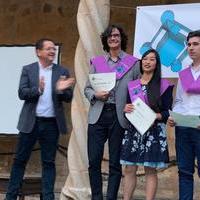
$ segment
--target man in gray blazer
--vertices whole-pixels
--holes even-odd
[[[55,57],[56,49],[54,42],[50,39],[44,38],[36,41],[36,53],[40,61],[23,67],[19,85],[18,95],[21,100],[24,100],[24,104],[19,118],[18,129],[20,131],[16,154],[12,168],[9,185],[6,196],[6,200],[13,200],[17,199],[18,191],[22,182],[26,165],[30,157],[34,144],[38,141],[41,147],[42,175],[42,190],[43,200],[54,200],[54,185],[56,172],[55,169],[55,158],[59,135],[59,132],[63,134],[67,132],[66,122],[62,102],[70,102],[73,95],[72,86],[74,83],[74,79],[69,77],[69,73],[67,69],[53,63]]]
[[[120,148],[124,131],[127,125],[127,121],[124,115],[123,110],[127,100],[127,83],[131,80],[137,79],[140,73],[138,60],[134,57],[124,52],[127,44],[127,37],[121,27],[115,25],[111,25],[102,33],[101,38],[104,50],[108,52],[106,55],[94,57],[91,61],[91,68],[90,73],[97,73],[116,72],[117,78],[115,87],[110,92],[104,91],[95,91],[91,86],[90,82],[88,81],[84,90],[85,95],[90,102],[90,106],[88,118],[88,144],[89,174],[92,195],[91,200],[103,200],[102,187],[101,164],[103,158],[104,144],[108,139],[109,153],[109,175],[107,193],[107,200],[116,200],[121,177],[120,152]]]

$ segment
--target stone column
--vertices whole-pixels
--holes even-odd
[[[68,148],[68,159],[69,173],[65,185],[62,190],[60,198],[62,200],[66,200],[67,196],[72,198],[76,200],[89,200],[91,192],[89,183],[88,170],[87,145],[87,115],[89,104],[83,93],[84,87],[87,80],[89,69],[89,61],[91,57],[104,53],[101,45],[100,36],[108,24],[110,16],[110,0],[100,0],[96,1],[92,0],[80,0],[77,16],[77,22],[80,38],[77,45],[75,56],[75,66],[76,84],[74,92],[74,97],[72,102],[71,113],[73,129],[71,135]]]

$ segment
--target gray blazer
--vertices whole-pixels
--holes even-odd
[[[128,83],[129,81],[137,79],[140,74],[139,63],[138,61],[132,68],[119,80],[117,85],[116,86],[115,96],[116,106],[117,115],[120,125],[124,128],[128,127],[127,126],[127,119],[125,118],[123,110],[127,101],[127,97],[128,87],[127,89]],[[98,120],[102,111],[104,104],[104,102],[99,100],[95,100],[94,102],[94,96],[95,92],[91,86],[89,80],[88,80],[85,87],[84,92],[84,93],[86,97],[89,101],[90,102],[90,106],[88,116],[88,123],[91,124],[95,124]],[[89,72],[92,73],[96,73],[94,72]]]
[[[39,66],[37,62],[29,65],[27,65],[23,67],[19,85],[18,94],[20,99],[25,101],[24,102],[20,115],[18,125],[17,127],[20,132],[29,133],[32,131],[35,123],[36,117],[36,108],[40,94],[38,89],[39,87]],[[56,91],[55,87],[57,80],[61,77],[59,76],[64,75],[69,78],[69,74],[68,70],[59,65],[53,64],[52,71],[52,96],[55,113],[55,115],[58,127],[60,133],[64,133],[63,134],[67,132],[67,128],[66,123],[62,101],[69,102],[71,101],[73,94],[72,88],[67,89],[63,91],[64,92],[58,94]]]

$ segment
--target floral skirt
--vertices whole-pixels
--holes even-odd
[[[124,137],[122,142],[121,153],[120,163],[123,165],[139,165],[156,168],[160,168],[167,167],[167,163],[169,162],[169,158],[167,140],[166,129],[166,125],[163,123],[157,123],[157,124],[151,127],[143,136],[130,124],[128,129],[125,132]]]

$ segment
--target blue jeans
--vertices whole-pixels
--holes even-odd
[[[195,169],[195,158],[197,158],[198,170],[198,174],[200,175],[200,129],[181,127],[176,127],[176,149],[177,161],[179,173],[179,199],[182,200],[193,200],[193,187],[194,183],[193,176]]]
[[[54,200],[54,186],[56,173],[55,168],[55,163],[56,151],[58,142],[59,132],[57,126],[56,120],[52,119],[48,120],[38,119],[36,123],[32,132],[30,133],[25,133],[19,132],[19,139],[16,154],[12,168],[9,184],[6,196],[6,200],[16,200],[18,195],[18,191],[22,183],[26,165],[30,157],[31,153],[36,141],[39,141],[41,148],[42,173],[42,190],[43,200]]]

